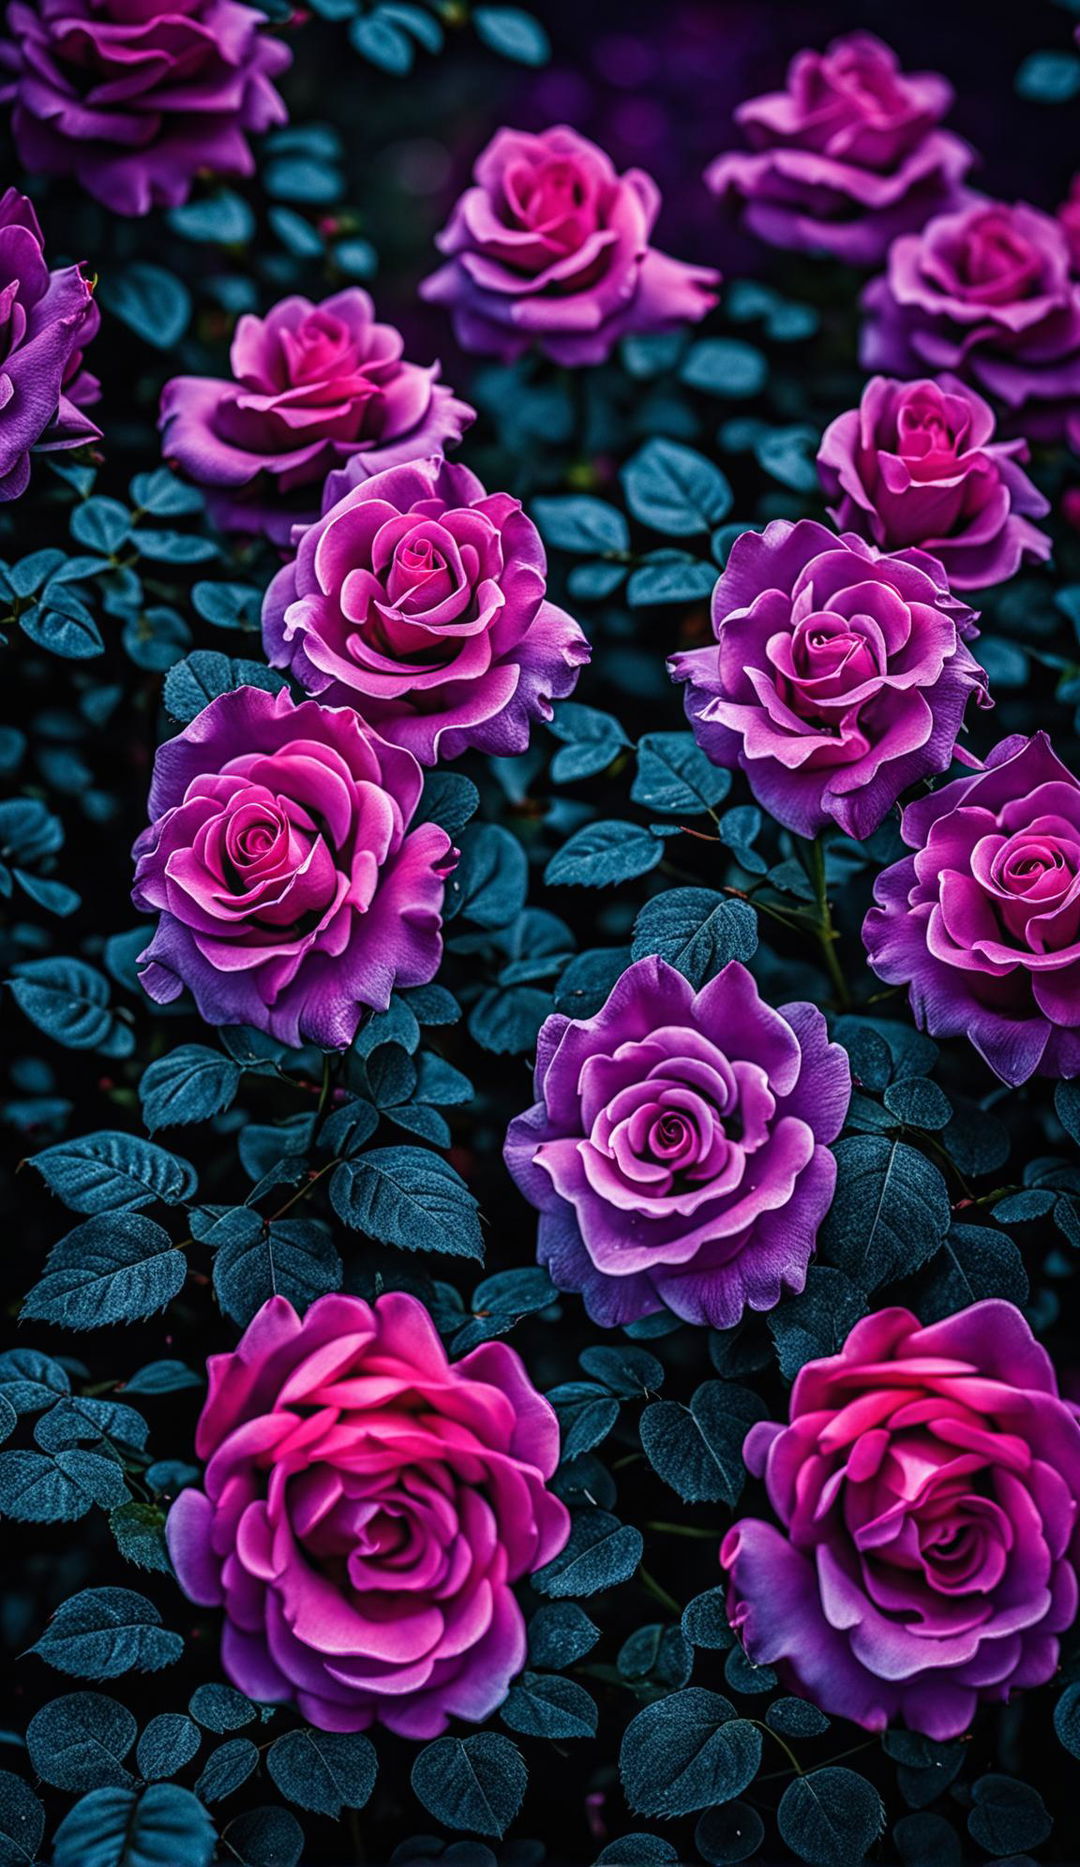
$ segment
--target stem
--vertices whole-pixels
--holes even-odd
[[[851,1002],[850,993],[841,967],[836,945],[838,936],[833,926],[827,890],[824,840],[819,836],[807,845],[809,851],[808,872],[814,887],[818,916],[817,935],[827,969],[838,1003],[842,1009],[849,1009]]]
[[[328,1162],[311,1174],[291,1196],[270,1217],[271,1222],[281,1219],[293,1206],[308,1195],[314,1185],[328,1172],[340,1163],[335,1159]]]
[[[707,1528],[662,1521],[648,1521],[645,1527],[652,1532],[716,1542],[716,1532]]]
[[[682,1610],[679,1603],[664,1589],[646,1569],[643,1565],[639,1565],[638,1572],[639,1578],[645,1587],[666,1610],[681,1620]]]
[[[792,1769],[798,1776],[805,1773],[794,1753],[784,1739],[770,1726],[760,1720],[750,1720],[763,1732],[771,1736],[784,1752],[788,1759]]]
[[[324,1053],[322,1071],[322,1080],[317,1112],[317,1118],[320,1122],[328,1107],[334,1087],[333,1076],[333,1059],[330,1053]]]

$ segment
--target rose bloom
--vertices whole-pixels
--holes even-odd
[[[1059,208],[1057,217],[1063,229],[1069,249],[1074,270],[1080,273],[1080,172],[1072,178],[1068,200]]]
[[[950,764],[971,693],[985,703],[987,679],[962,639],[973,632],[974,614],[949,591],[940,563],[920,551],[885,557],[852,533],[838,537],[815,520],[779,521],[737,537],[711,600],[715,645],[675,654],[667,663],[674,680],[688,682],[685,707],[698,743],[716,765],[742,768],[756,798],[782,825],[808,838],[833,821],[857,840],[872,834],[905,788]]]
[[[891,246],[886,272],[868,285],[861,299],[865,315],[859,355],[864,368],[907,377],[951,370],[1000,403],[1028,438],[1061,439],[1070,423],[1074,437],[1080,433],[1080,282],[1072,275],[1070,249],[1061,222],[1028,205],[979,200],[964,209],[934,218],[921,233],[903,236]]]
[[[558,1462],[559,1434],[553,1409],[534,1389],[517,1354],[503,1342],[487,1342],[451,1365],[428,1313],[414,1296],[392,1291],[370,1304],[348,1295],[325,1295],[301,1318],[280,1295],[263,1304],[233,1352],[209,1359],[209,1392],[196,1433],[196,1454],[207,1463],[202,1489],[183,1490],[170,1510],[165,1533],[180,1585],[199,1606],[224,1606],[222,1664],[234,1684],[259,1702],[295,1701],[303,1717],[322,1730],[359,1731],[378,1721],[405,1737],[427,1739],[444,1731],[451,1716],[480,1723],[498,1707],[526,1657],[525,1623],[510,1586],[558,1555],[568,1538],[569,1512],[545,1487]]]
[[[714,194],[743,201],[747,226],[761,239],[784,249],[829,254],[860,266],[878,263],[897,234],[919,229],[928,218],[964,198],[963,179],[974,158],[968,144],[938,126],[953,102],[953,88],[937,73],[904,74],[893,51],[871,33],[854,32],[834,40],[824,53],[802,50],[788,66],[786,88],[745,101],[734,113],[751,146],[751,153],[732,152],[719,156],[706,171],[705,182]]]
[[[636,168],[619,177],[606,153],[571,128],[561,126],[536,134],[501,128],[477,159],[473,185],[461,198],[436,243],[448,261],[420,285],[421,297],[450,308],[456,338],[465,349],[511,361],[534,343],[557,363],[575,366],[602,362],[624,334],[657,332],[704,316],[715,304],[719,276],[714,270],[685,264],[656,251],[649,242],[661,203],[655,181]]]
[[[247,135],[286,121],[286,108],[272,81],[292,62],[288,48],[262,30],[266,16],[256,8],[224,0],[52,0],[12,0],[7,10],[8,39],[0,46],[0,68],[11,74],[0,88],[0,99],[14,102],[13,129],[20,162],[32,173],[73,177],[91,195],[117,214],[142,215],[155,206],[177,206],[185,201],[200,170],[247,177],[255,171]]]
[[[785,1683],[821,1708],[877,1731],[896,1719],[938,1741],[964,1734],[980,1702],[1005,1702],[1016,1689],[1045,1683],[1057,1668],[1060,1635],[1076,1615],[1080,1430],[1072,1407],[1059,1397],[1053,1366],[1018,1309],[990,1298],[925,1328],[904,1308],[883,1309],[856,1324],[840,1353],[803,1366],[791,1391],[789,1424],[757,1423],[748,1433],[743,1455],[752,1473],[763,1478],[780,1526],[751,1517],[737,1522],[724,1539],[720,1560],[729,1573],[728,1614],[753,1664],[777,1666]]]
[[[1080,781],[1056,758],[1045,732],[1026,740],[1018,735],[1002,741],[988,756],[985,769],[946,785],[906,807],[901,834],[915,852],[879,875],[862,934],[871,966],[888,984],[907,984],[916,1022],[934,1036],[966,1035],[999,1077],[1015,1086],[1036,1073],[1065,1078],[1080,1074]]]
[[[142,984],[155,1001],[170,1002],[188,985],[201,1015],[209,1024],[249,1024],[292,1046],[308,1041],[331,1048],[349,1045],[365,1008],[387,1009],[392,989],[428,983],[438,968],[444,879],[454,860],[448,835],[431,822],[410,826],[423,788],[420,769],[409,753],[378,738],[352,712],[245,686],[214,699],[181,733],[158,748],[148,808],[150,823],[136,841],[135,905],[160,917],[154,936],[140,958]]]
[[[261,531],[278,544],[288,544],[293,525],[318,516],[326,475],[348,463],[352,484],[393,464],[441,452],[458,441],[476,413],[438,379],[439,365],[425,367],[404,360],[402,336],[394,327],[376,322],[371,297],[359,287],[349,287],[317,304],[297,295],[281,300],[263,320],[248,313],[239,319],[229,355],[233,378],[177,377],[164,385],[160,420],[165,455],[211,493],[211,515],[223,529]]]
[[[995,440],[995,416],[985,400],[953,376],[907,382],[876,376],[865,387],[859,407],[845,412],[828,426],[816,459],[825,494],[837,502],[829,512],[839,529],[856,532],[886,551],[921,546],[938,560],[954,590],[984,587],[1014,576],[1023,559],[1046,560],[1052,541],[1029,521],[1048,512],[1049,504],[1018,464],[1028,458],[1027,442]]]
[[[505,1162],[527,1200],[539,1210],[538,1257],[560,1289],[582,1292],[589,1315],[603,1326],[624,1325],[666,1307],[683,1320],[726,1329],[738,1323],[746,1308],[768,1311],[786,1291],[802,1291],[817,1231],[832,1198],[837,1168],[827,1145],[840,1133],[850,1097],[850,1071],[845,1051],[829,1042],[824,1016],[808,1003],[767,1006],[746,968],[733,961],[698,992],[668,963],[651,956],[629,966],[599,1012],[586,1020],[549,1016],[537,1039],[534,1106],[509,1124]]]
[[[527,748],[531,721],[552,718],[552,700],[569,694],[590,651],[579,625],[546,597],[546,557],[538,532],[515,497],[488,492],[466,467],[435,459],[392,468],[354,487],[299,539],[296,558],[278,573],[267,592],[263,614],[264,645],[272,665],[288,668],[308,691],[355,708],[383,734],[429,765],[472,747],[501,757]]]
[[[45,260],[43,235],[31,202],[11,187],[0,198],[0,502],[16,498],[24,492],[30,479],[30,453],[70,449],[100,438],[100,430],[82,411],[99,397],[99,382],[83,367],[82,348],[95,337],[101,320],[88,282],[77,265],[50,271]]]

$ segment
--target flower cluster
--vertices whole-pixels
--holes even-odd
[[[90,1355],[0,1357],[0,1515],[72,1523],[100,1505],[122,1555],[169,1573],[233,1688],[210,1714],[196,1691],[168,1741],[286,1706],[264,1747],[268,1777],[290,1779],[290,1745],[310,1772],[293,1800],[330,1817],[360,1806],[372,1743],[435,1743],[412,1768],[431,1813],[500,1841],[524,1796],[524,1763],[502,1733],[459,1733],[499,1714],[522,1739],[586,1737],[631,1694],[619,1780],[635,1815],[698,1816],[697,1853],[759,1853],[750,1768],[763,1733],[811,1739],[843,1716],[876,1734],[901,1724],[904,1769],[942,1772],[983,1709],[1046,1684],[1076,1621],[1080,1583],[1080,1382],[1038,1339],[1057,1326],[1070,1263],[1006,1228],[1044,1221],[1080,1241],[1080,777],[1038,708],[1077,705],[1080,181],[1054,213],[973,193],[950,87],[864,31],[800,53],[736,118],[747,146],[718,155],[705,186],[740,209],[744,231],[841,279],[803,394],[773,359],[810,342],[818,309],[746,280],[704,332],[721,272],[662,251],[654,179],[568,127],[497,130],[452,206],[419,299],[392,324],[354,279],[369,276],[366,208],[322,213],[321,129],[276,134],[257,190],[252,138],[285,122],[278,82],[303,15],[226,0],[8,0],[0,89],[57,258],[82,253],[68,230],[160,215],[144,259],[134,230],[53,267],[35,208],[15,187],[0,196],[0,503],[51,484],[4,518],[6,623],[29,663],[33,748],[21,725],[4,730],[0,892],[72,922],[64,953],[5,923],[12,997],[49,1039],[92,1057],[91,1093],[118,1126],[67,1132],[48,1058],[17,1058],[0,1118],[47,1137],[34,1168],[81,1221],[50,1254],[22,1314],[55,1327],[138,1321],[170,1345],[130,1380],[99,1381]],[[123,880],[147,926],[95,938],[52,868],[65,826],[39,801],[49,783],[93,825],[121,821],[80,750],[121,714],[111,657],[136,669]],[[171,1657],[149,1601],[63,1603],[34,1651],[99,1682]],[[62,1771],[121,1834],[141,1836],[164,1779],[162,1725],[60,1747]],[[164,1846],[204,1867],[217,1853],[206,1805],[262,1767],[247,1739],[228,1740],[165,1802]],[[101,316],[170,355],[104,435],[88,415]],[[856,1834],[833,1766],[797,1766],[776,1826],[794,1856],[831,1859],[823,1818],[791,1815],[816,1774],[843,1860],[867,1858],[877,1816]],[[196,1465],[152,1451],[130,1400],[201,1384]],[[635,1586],[650,1615],[569,1679],[600,1635],[573,1598]],[[349,38],[392,49],[441,39],[442,24],[412,8],[354,9]],[[243,1860],[301,1857],[262,1809],[244,1811],[221,1846]],[[158,232],[228,255],[212,286],[187,285],[158,266]],[[80,1804],[46,1847],[58,1867],[104,1857]],[[658,1482],[709,1519],[633,1521],[635,1486]],[[607,1836],[606,1794],[585,1803],[601,1860],[645,1858],[656,1837]],[[662,1540],[687,1531],[703,1578],[678,1603]],[[530,15],[474,8],[479,36],[530,49]],[[417,197],[443,170],[426,143],[394,152]],[[131,432],[161,437],[153,470],[111,476]],[[759,1720],[708,1688],[783,1691]],[[898,1830],[894,1853],[946,1857],[929,1828]],[[180,303],[177,343],[152,324],[162,278]],[[78,664],[66,699],[40,678],[46,652]],[[17,1792],[0,1788],[29,1858],[42,1850]],[[1055,1721],[1078,1755],[1078,1684]],[[174,1154],[158,1137],[204,1123],[204,1143]],[[441,315],[453,389],[427,346]],[[47,1718],[26,1749],[48,1782]]]

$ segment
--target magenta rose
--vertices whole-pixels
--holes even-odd
[[[295,560],[278,572],[267,593],[263,614],[264,645],[272,665],[289,669],[308,691],[355,708],[386,738],[406,747],[424,764],[453,758],[470,746],[501,757],[525,751],[532,720],[552,718],[552,700],[569,694],[590,648],[576,621],[546,598],[546,560],[539,534],[518,500],[505,493],[488,494],[467,467],[432,459],[389,469],[354,487],[299,539]]]
[[[428,983],[438,968],[444,879],[455,859],[446,833],[429,821],[410,827],[423,788],[420,769],[409,753],[378,738],[354,713],[245,686],[217,698],[157,752],[148,808],[150,823],[136,841],[135,905],[159,916],[158,927],[139,961],[143,986],[157,1002],[169,1002],[189,986],[201,1016],[213,1025],[250,1024],[291,1046],[309,1041],[331,1049],[349,1045],[365,1008],[387,1009],[392,989]]]
[[[558,1462],[559,1436],[554,1411],[532,1386],[518,1355],[503,1342],[487,1342],[451,1365],[424,1305],[410,1295],[391,1291],[372,1305],[348,1295],[325,1295],[301,1318],[280,1295],[263,1304],[233,1352],[209,1359],[209,1393],[196,1431],[196,1454],[207,1463],[202,1489],[183,1490],[170,1510],[165,1532],[177,1576],[188,1597],[204,1607],[224,1607],[222,1663],[233,1684],[259,1702],[295,1701],[302,1715],[321,1730],[359,1731],[378,1721],[408,1738],[433,1738],[455,1717],[480,1723],[496,1709],[525,1661],[525,1625],[511,1585],[558,1555],[568,1538],[569,1512],[545,1487]]]
[[[1073,275],[1066,232],[1058,220],[1028,205],[979,200],[964,209],[936,217],[920,233],[903,236],[890,249],[886,272],[865,287],[860,355],[864,368],[909,377],[950,370],[1000,403],[1018,429],[1031,438],[1060,439],[1070,425],[1074,436],[1080,431],[1080,282]]]
[[[175,377],[164,386],[160,420],[165,455],[211,493],[211,515],[223,529],[261,531],[278,544],[288,544],[294,523],[313,521],[320,509],[326,475],[347,465],[350,485],[393,464],[440,453],[458,441],[476,413],[438,379],[438,365],[423,367],[402,359],[402,336],[391,326],[377,323],[369,294],[351,286],[316,305],[297,295],[282,300],[262,319],[246,313],[238,322],[230,353],[233,378]]]
[[[866,385],[859,407],[842,413],[826,430],[816,459],[825,494],[837,502],[829,512],[839,529],[856,532],[887,552],[917,545],[939,561],[953,589],[986,587],[1015,575],[1023,559],[1046,560],[1051,551],[1051,539],[1030,522],[1048,511],[1050,506],[1019,465],[1029,457],[1026,441],[996,441],[994,413],[982,398],[956,378],[908,382],[876,376]]]
[[[1080,172],[1073,177],[1068,198],[1058,211],[1057,217],[1063,229],[1073,265],[1074,271],[1080,273]]]
[[[828,1147],[843,1125],[852,1086],[846,1052],[829,1042],[823,1014],[808,1003],[769,1007],[746,968],[733,961],[698,992],[669,963],[649,956],[624,971],[601,1010],[586,1020],[549,1016],[537,1039],[534,1106],[509,1124],[505,1162],[524,1195],[539,1210],[538,1257],[560,1289],[582,1292],[589,1315],[603,1326],[624,1325],[666,1307],[683,1320],[726,1329],[738,1323],[746,1309],[769,1310],[789,1291],[802,1291],[819,1226],[832,1199],[837,1168]]]
[[[89,284],[78,265],[51,271],[46,264],[42,231],[31,203],[13,187],[0,196],[0,502],[22,495],[30,479],[30,453],[67,450],[100,438],[100,430],[82,410],[98,400],[99,384],[83,365],[83,348],[95,337],[101,320]]]
[[[667,663],[675,681],[687,681],[686,710],[697,742],[715,764],[744,770],[755,797],[782,825],[808,838],[833,821],[855,839],[870,836],[906,787],[949,766],[971,694],[986,702],[986,677],[962,639],[973,632],[973,612],[950,594],[940,564],[920,551],[886,557],[852,533],[838,537],[816,521],[778,521],[738,537],[712,595],[714,645],[677,654]]]
[[[185,201],[200,170],[247,177],[255,171],[247,136],[285,121],[286,108],[272,81],[292,62],[288,48],[265,32],[265,15],[256,8],[225,0],[30,0],[12,0],[7,10],[8,39],[0,46],[0,69],[11,75],[0,87],[0,99],[14,102],[13,129],[20,161],[32,173],[71,176],[92,196],[117,214],[142,215],[155,206],[177,206]]]
[[[840,1353],[803,1366],[791,1391],[789,1424],[757,1423],[747,1435],[743,1454],[752,1474],[763,1478],[780,1526],[752,1517],[737,1522],[724,1539],[720,1560],[729,1573],[728,1613],[753,1664],[777,1666],[785,1683],[823,1709],[877,1731],[896,1719],[938,1741],[964,1734],[980,1702],[1005,1702],[1015,1690],[1045,1683],[1057,1669],[1060,1636],[1076,1617],[1080,1489],[1080,1429],[1073,1407],[1060,1397],[1053,1366],[1018,1309],[990,1298],[925,1328],[905,1308],[884,1309],[856,1323]]]
[[[562,125],[537,134],[501,129],[476,160],[473,185],[461,198],[436,243],[448,261],[420,285],[421,297],[450,308],[456,337],[464,349],[510,361],[533,344],[558,363],[574,366],[602,362],[624,334],[657,332],[704,316],[715,303],[719,276],[714,270],[684,264],[657,251],[648,243],[661,205],[656,183],[639,169],[619,176],[606,153],[572,129]]]
[[[1010,737],[994,748],[983,769],[916,800],[903,812],[902,835],[916,853],[884,870],[875,884],[875,904],[864,922],[863,937],[871,967],[890,985],[908,985],[915,1021],[934,1036],[966,1035],[1002,1080],[1017,1085],[1036,1073],[1067,1078],[1080,1074],[1080,782],[1056,757],[1044,732],[1030,738]]]
[[[938,127],[953,102],[953,88],[937,73],[904,74],[893,51],[869,32],[854,32],[834,40],[824,53],[802,50],[788,66],[786,88],[745,101],[735,113],[752,150],[719,155],[706,172],[705,181],[714,194],[743,201],[747,226],[761,239],[788,250],[826,253],[860,266],[878,263],[895,235],[919,229],[930,216],[958,203],[966,194],[961,184],[975,156],[965,142]]]

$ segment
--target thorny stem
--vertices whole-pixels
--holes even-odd
[[[836,944],[838,936],[833,926],[827,888],[824,840],[819,836],[806,845],[808,852],[807,870],[814,888],[818,919],[816,931],[826,966],[838,1003],[842,1009],[849,1009],[851,1002],[850,993],[841,967]]]

